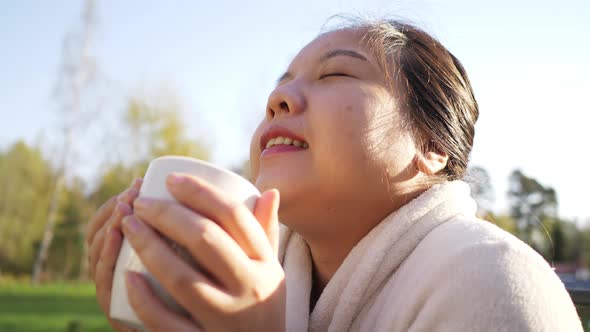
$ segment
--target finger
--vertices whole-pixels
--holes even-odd
[[[98,230],[102,228],[112,215],[117,202],[121,202],[129,204],[132,202],[129,200],[137,197],[142,182],[142,178],[137,178],[132,183],[130,187],[122,193],[117,196],[112,197],[99,208],[88,225],[86,236],[87,245],[90,246]]]
[[[108,223],[108,227],[112,228],[121,229],[121,222],[124,217],[132,214],[133,210],[131,206],[127,203],[123,202],[119,202],[115,208],[116,212],[112,215],[111,219]]]
[[[135,214],[143,221],[153,227],[168,238],[184,247],[198,263],[199,267],[205,270],[226,288],[237,289],[239,285],[238,281],[245,272],[249,258],[235,241],[218,225],[214,222],[178,203],[161,200],[151,199],[142,201],[136,205]]]
[[[133,182],[131,187],[136,189],[139,193],[142,183],[143,185],[143,179],[140,177],[136,178],[135,178]]]
[[[105,226],[99,230],[92,243],[90,247],[89,261],[90,265],[90,270],[93,280],[96,280],[95,276],[96,270],[96,266],[100,257],[100,254],[103,248],[104,244],[104,239],[106,230]]]
[[[119,252],[121,247],[123,237],[119,230],[111,228],[106,236],[105,244],[102,251],[98,262],[96,266],[96,275],[95,282],[97,286],[97,297],[99,301],[99,304],[106,314],[110,314],[110,306],[113,277],[114,270]]]
[[[279,190],[273,189],[263,193],[256,203],[254,211],[254,215],[264,230],[274,252],[276,257],[278,254],[279,230],[278,210],[280,203],[280,199]]]
[[[179,331],[183,332],[196,331],[200,331],[194,323],[189,319],[170,310],[158,299],[145,279],[140,275],[134,272],[128,271],[125,276],[129,301],[138,317],[149,331]]]
[[[139,195],[139,190],[135,188],[135,184],[134,187],[131,187],[127,189],[117,196],[117,201],[122,203],[131,204],[136,197],[137,199],[138,193]]]
[[[124,203],[117,203],[117,205],[109,220],[99,231],[95,237],[95,241],[91,243],[90,249],[89,262],[91,275],[94,280],[95,276],[96,264],[97,264],[104,246],[104,237],[106,233],[108,233],[111,228],[120,229],[120,224],[123,217],[132,213],[132,210],[130,206]]]
[[[96,234],[102,227],[112,214],[114,208],[116,204],[117,197],[112,197],[100,207],[94,215],[87,227],[86,238],[87,244],[89,247],[92,243]]]
[[[132,212],[131,203],[132,205],[133,200],[137,198],[139,194],[139,187],[141,184],[141,179],[138,178],[133,181],[130,187],[129,187],[118,195],[116,197],[116,201],[115,206],[108,222],[106,223],[110,224],[115,224],[118,219],[120,225],[120,220],[123,216],[127,215]]]
[[[172,250],[154,230],[132,215],[123,219],[123,228],[124,234],[144,265],[181,306],[188,309],[192,312],[212,312],[212,305],[219,305],[212,299],[226,299],[225,294],[210,280],[200,272],[195,270],[175,254]]]
[[[267,238],[262,228],[250,210],[242,202],[234,202],[230,200],[221,192],[210,184],[203,180],[190,175],[178,174],[173,174],[167,178],[168,188],[172,195],[180,202],[195,211],[218,223],[240,246],[246,253],[250,257],[254,259],[260,259],[273,252]]]

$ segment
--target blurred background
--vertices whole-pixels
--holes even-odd
[[[142,175],[149,160],[162,154],[180,154],[205,159],[248,176],[248,154],[250,135],[263,116],[268,94],[297,52],[317,35],[335,14],[398,18],[415,23],[439,39],[464,64],[470,76],[481,110],[468,179],[480,207],[479,214],[527,242],[552,264],[576,300],[582,319],[586,315],[583,291],[590,276],[590,215],[586,190],[590,182],[583,174],[588,161],[585,119],[590,111],[587,95],[590,90],[590,43],[590,2],[582,0],[546,1],[496,1],[492,2],[427,0],[411,1],[344,0],[155,2],[151,1],[7,1],[0,6],[0,200],[0,331],[103,331],[109,329],[94,300],[94,288],[89,279],[84,238],[85,227],[97,206],[129,185],[133,178]]]

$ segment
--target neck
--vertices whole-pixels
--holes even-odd
[[[354,244],[346,244],[342,243],[335,243],[331,246],[324,243],[308,243],[310,249],[313,265],[313,278],[314,286],[321,292],[335,273],[354,246]]]
[[[302,235],[309,247],[312,260],[313,273],[312,274],[312,282],[313,282],[310,305],[311,310],[326,286],[353,248],[378,224],[394,210],[388,209],[378,213],[359,215],[354,215],[348,214],[347,217],[340,216],[335,219],[321,219],[324,225],[329,224],[334,226],[319,233],[299,233]]]
[[[320,199],[316,196],[311,200],[305,197],[297,199],[283,200],[279,214],[279,218],[284,224],[303,238],[310,249],[313,269],[312,279],[313,283],[310,306],[313,307],[324,289],[351,251],[369,232],[390,214],[420,194],[422,190],[407,190],[408,185],[403,186],[399,185],[397,189],[389,185],[384,192],[370,192],[352,197],[336,197],[336,199]],[[297,204],[291,204],[287,202],[297,202]],[[371,188],[381,188],[376,185]]]
[[[338,269],[354,245],[344,245],[340,243],[336,246],[327,246],[326,243],[308,243],[312,259],[312,287],[310,297],[310,312],[312,311],[320,296],[326,286]]]
[[[415,192],[405,196],[403,200],[399,200],[395,203],[389,200],[388,205],[382,205],[378,209],[375,205],[368,208],[346,209],[339,211],[345,213],[324,214],[322,218],[308,224],[316,225],[311,229],[307,228],[295,229],[305,240],[309,247],[313,266],[312,280],[313,284],[310,304],[312,308],[326,286],[351,251],[369,232],[389,215],[411,200],[418,196],[421,192]],[[317,225],[330,226],[322,228],[319,232]]]

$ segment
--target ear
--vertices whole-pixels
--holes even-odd
[[[415,162],[418,170],[423,173],[427,175],[433,175],[444,169],[447,165],[449,157],[446,153],[435,151],[428,151],[423,153],[418,152],[415,158]]]

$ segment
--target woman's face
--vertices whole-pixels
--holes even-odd
[[[344,29],[322,35],[303,48],[294,59],[269,97],[265,117],[255,132],[251,142],[251,161],[252,175],[256,185],[261,190],[276,188],[281,192],[280,218],[283,223],[293,227],[305,227],[304,223],[320,218],[326,219],[363,214],[362,210],[372,209],[385,216],[390,213],[398,200],[404,194],[404,187],[414,169],[412,161],[416,153],[413,139],[405,130],[401,130],[396,100],[387,88],[384,76],[374,57],[362,47],[360,31],[351,29]]]

